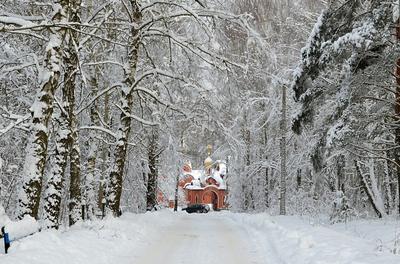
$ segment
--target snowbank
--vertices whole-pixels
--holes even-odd
[[[0,205],[0,227],[4,226],[6,223],[10,222],[10,220],[6,214],[4,209],[2,205]]]
[[[18,239],[37,232],[39,231],[39,225],[37,221],[33,218],[29,216],[25,216],[22,220],[18,221],[11,221],[7,215],[6,214],[4,209],[0,204],[0,228],[5,226],[5,232],[10,234],[9,235],[10,241]]]
[[[126,213],[119,218],[109,218],[102,221],[91,221],[80,223],[66,230],[46,230],[21,239],[11,243],[9,254],[5,255],[2,242],[0,245],[0,264],[25,264],[30,263],[51,264],[55,263],[60,264],[104,264],[115,263],[122,264],[127,263],[131,264],[135,250],[141,242],[156,234],[158,227],[168,223],[174,219],[172,212],[166,211],[148,213],[139,215]]]
[[[5,233],[9,233],[9,237],[11,241],[13,241],[24,237],[35,233],[39,231],[39,225],[37,221],[33,218],[29,216],[25,216],[22,220],[13,222],[11,221],[7,222],[4,226],[5,226]]]
[[[351,232],[348,228],[349,224],[333,225],[334,226],[326,225],[314,226],[297,217],[285,216],[270,216],[266,214],[257,214],[253,215],[243,214],[228,214],[229,217],[247,227],[248,230],[259,243],[259,251],[265,253],[265,258],[270,260],[273,255],[275,260],[270,263],[304,263],[311,264],[324,263],[357,264],[380,263],[391,264],[400,263],[400,255],[396,255],[391,252],[394,248],[394,239],[398,224],[395,220],[387,222],[378,221],[373,225],[364,225],[360,228],[354,229],[358,232]],[[358,227],[360,223],[356,221],[350,224],[354,227]],[[384,242],[388,242],[385,247],[381,246]],[[361,235],[365,233],[369,235]]]

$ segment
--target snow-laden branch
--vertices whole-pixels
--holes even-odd
[[[28,20],[21,16],[5,16],[1,15],[0,18],[0,32],[6,32],[10,33],[26,35],[31,36],[45,41],[49,40],[45,37],[34,33],[30,30],[40,29],[44,27],[45,23],[41,24],[38,24]]]
[[[148,95],[158,102],[159,103],[174,111],[179,112],[185,115],[184,111],[181,109],[177,108],[168,102],[165,101],[158,96],[155,92],[143,87],[138,86],[142,81],[151,76],[161,76],[177,80],[189,86],[198,87],[198,86],[193,84],[182,76],[177,75],[171,72],[166,71],[158,69],[152,69],[143,73],[137,77],[135,83],[131,86],[129,91],[127,92],[130,93],[134,91],[135,91],[144,93]]]
[[[143,73],[137,77],[135,81],[129,89],[130,90],[126,93],[131,93],[142,81],[148,77],[156,75],[158,75],[171,78],[177,80],[184,81],[183,77],[175,75],[173,73],[158,69],[152,69]]]
[[[89,107],[99,98],[103,95],[112,90],[116,88],[120,88],[122,85],[121,83],[117,83],[101,91],[90,100],[89,103],[82,107],[76,111],[76,115],[78,115],[83,111]]]
[[[179,109],[174,107],[174,106],[158,97],[157,93],[154,92],[149,89],[142,87],[139,87],[135,88],[135,91],[142,92],[147,95],[148,95],[153,99],[162,105],[166,106],[166,107],[178,112],[185,114],[184,113],[181,109]]]
[[[122,107],[116,104],[114,105],[122,111],[125,115],[125,116],[133,119],[143,124],[143,125],[152,126],[159,126],[160,124],[158,123],[149,121],[137,116],[133,114],[130,114],[124,110],[123,109]]]
[[[67,116],[68,114],[65,108],[62,103],[57,97],[58,96],[54,96],[54,99],[57,105],[62,113]]]
[[[112,131],[108,129],[101,126],[82,126],[78,129],[81,130],[96,130],[104,133],[114,138],[114,139],[118,139],[117,135]]]
[[[107,2],[100,6],[95,10],[93,12],[90,17],[86,20],[86,23],[90,23],[93,19],[95,19],[100,12],[109,6],[115,3],[113,2],[115,1],[107,1]]]
[[[2,129],[0,127],[0,136],[2,136],[14,128],[18,127],[20,124],[30,119],[30,115],[26,115],[24,116],[18,116],[18,117],[15,122],[10,123],[8,126]]]
[[[4,11],[5,10],[0,10],[0,16],[11,17],[22,19],[25,21],[41,21],[45,20],[45,17],[41,16],[28,16],[16,14]]]
[[[28,20],[24,19],[20,17],[6,16],[0,16],[0,23],[3,24],[9,25],[18,26],[22,28],[30,28],[39,25]]]
[[[42,26],[33,22],[30,21],[20,16],[8,16],[0,15],[0,32],[5,32],[19,34],[31,36],[42,40],[47,41],[47,38],[43,36],[34,33],[30,31],[31,29],[42,28]]]
[[[141,12],[147,11],[147,9],[151,9],[151,8],[156,6],[157,5],[168,5],[176,7],[178,7],[183,10],[188,14],[192,14],[194,16],[198,18],[201,17],[205,17],[205,16],[231,20],[233,19],[242,22],[244,15],[238,15],[228,12],[211,8],[196,8],[194,9],[189,6],[179,3],[175,1],[155,1],[153,2],[152,2],[147,5],[145,5],[141,8]],[[165,18],[169,17],[169,15],[164,15]]]
[[[79,44],[81,48],[82,47],[83,47],[85,43],[91,39],[100,28],[100,26],[106,22],[113,12],[111,9],[110,11],[105,14],[103,18],[100,22],[96,23],[96,27],[89,33],[91,34],[86,35],[85,38],[82,39]]]
[[[29,62],[25,63],[18,65],[6,68],[1,70],[2,75],[0,75],[0,79],[4,78],[5,76],[11,72],[16,71],[22,70],[22,69],[37,65],[36,62]]]
[[[205,31],[207,35],[210,35],[210,30],[209,32],[208,27],[206,24],[201,18],[198,11],[194,10],[190,7],[189,6],[178,3],[175,1],[156,1],[142,8],[141,12],[143,13],[145,10],[153,6],[158,5],[168,5],[182,9],[186,14],[188,16],[192,17]],[[155,19],[155,21],[161,20],[162,15],[160,17]],[[166,17],[170,18],[170,15],[164,15],[164,17]]]
[[[195,55],[208,64],[216,68],[222,70],[226,69],[215,63],[210,59],[215,59],[219,60],[222,64],[235,66],[244,69],[245,67],[244,65],[230,61],[229,59],[217,54],[212,52],[213,51],[208,51],[201,47],[200,46],[189,43],[184,39],[179,38],[170,32],[166,32],[160,28],[152,28],[143,34],[143,38],[147,37],[158,36],[168,38],[170,39],[183,49],[189,51]]]
[[[45,41],[49,40],[45,37],[34,33],[31,31],[39,31],[45,29],[58,28],[71,30],[83,35],[87,37],[81,41],[83,43],[87,42],[90,38],[90,37],[97,38],[110,43],[124,47],[130,46],[128,44],[120,42],[95,34],[99,29],[106,29],[101,27],[102,23],[95,25],[80,23],[72,22],[50,23],[45,23],[37,24],[30,22],[25,24],[21,22],[20,24],[8,24],[0,22],[0,32],[4,32],[8,33],[29,35]],[[93,30],[89,32],[79,29],[80,28],[93,28]],[[108,16],[113,12],[109,11]],[[5,23],[8,20],[4,19]],[[6,24],[2,26],[1,24]]]
[[[351,143],[348,144],[350,145],[356,149],[363,151],[373,156],[368,156],[362,155],[348,149],[346,150],[360,157],[372,159],[370,158],[382,159],[380,160],[385,160],[393,164],[397,167],[400,168],[400,164],[399,164],[394,160],[387,157],[383,154],[376,153],[383,150],[371,149],[367,147],[362,146]],[[397,149],[398,149],[398,147],[394,147]]]
[[[81,66],[93,66],[106,64],[110,64],[119,66],[124,69],[127,66],[121,63],[116,61],[106,60],[104,61],[98,61],[86,63],[85,63]]]

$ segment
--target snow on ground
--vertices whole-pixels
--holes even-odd
[[[69,229],[56,231],[43,231],[15,242],[13,242],[8,255],[3,254],[2,242],[0,248],[0,264],[12,264],[82,263],[89,264],[116,263],[120,264],[131,263],[140,264],[157,263],[203,263],[278,264],[282,263],[311,264],[359,264],[380,263],[389,264],[400,263],[400,255],[392,254],[396,233],[400,233],[400,223],[395,220],[360,220],[344,224],[328,225],[316,225],[299,217],[289,216],[270,216],[266,214],[238,214],[227,212],[214,212],[207,214],[188,214],[184,212],[174,213],[168,210],[143,214],[125,214],[119,219],[110,218],[105,220],[81,223]]]
[[[244,264],[265,263],[261,255],[254,249],[256,245],[251,239],[243,226],[222,214],[216,212],[207,214],[180,214],[175,219],[174,224],[160,229],[160,234],[152,240],[145,244],[139,249],[135,264],[153,264],[157,263],[168,264],[219,264],[223,263],[236,264]]]
[[[375,246],[376,251],[387,252],[393,252],[393,250],[397,250],[397,254],[400,255],[400,220],[386,219],[382,220],[361,220],[345,223],[333,225],[332,229],[333,229],[351,236],[354,236],[367,241],[372,245],[370,246]]]
[[[254,215],[242,214],[230,214],[229,217],[247,226],[254,239],[259,241],[259,249],[264,253],[264,257],[275,256],[276,258],[271,263],[305,263],[326,264],[330,263],[345,264],[357,264],[382,263],[389,264],[400,263],[400,255],[395,255],[390,252],[394,247],[394,243],[395,233],[400,231],[399,222],[395,220],[355,221],[347,224],[325,225],[315,225],[295,216],[270,216],[266,214],[258,214]],[[386,246],[381,247],[382,243]]]
[[[160,213],[156,212],[137,215],[133,214],[124,214],[121,218],[117,219],[110,218],[103,221],[97,221],[80,223],[67,230],[62,230],[58,231],[52,230],[44,231],[11,243],[11,246],[7,255],[2,254],[4,251],[3,243],[0,243],[0,263],[3,264],[43,264],[47,263],[68,264],[89,264],[116,263],[121,264],[128,263],[132,263],[132,255],[140,242],[144,241],[147,237],[151,237],[160,226],[167,225],[168,221],[172,221],[173,217],[163,217],[166,213]]]

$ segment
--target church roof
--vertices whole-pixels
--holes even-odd
[[[206,174],[205,170],[193,170],[190,172],[184,172],[184,176],[189,175],[193,177],[193,180],[185,185],[184,189],[199,190],[203,189],[210,184],[206,181],[211,178],[215,180],[218,186],[215,186],[219,189],[226,189],[225,179],[224,181],[223,177],[226,173],[226,165],[223,163],[218,161],[218,169],[220,170],[214,169],[212,169],[211,174],[212,175],[206,175]]]

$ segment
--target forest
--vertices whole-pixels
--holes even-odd
[[[361,218],[382,218],[400,216],[400,40],[399,0],[167,0],[7,0],[0,2],[0,205],[12,219],[22,219],[27,215],[40,220],[44,229],[72,225],[83,219],[94,219],[106,215],[118,216],[125,212],[141,213],[159,207],[157,196],[173,197],[183,164],[189,159],[195,167],[201,167],[209,145],[213,145],[212,158],[226,161],[229,210],[236,212],[266,212],[273,215],[329,216],[331,224]]]

